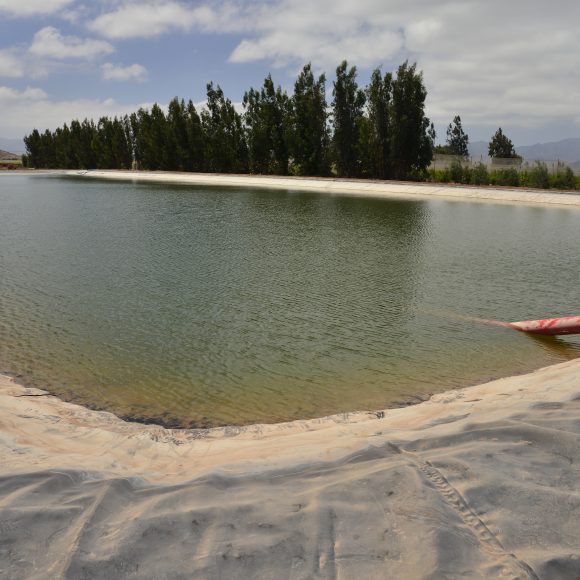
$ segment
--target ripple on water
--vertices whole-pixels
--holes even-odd
[[[308,193],[89,182],[74,179],[3,176],[0,199],[0,369],[65,397],[126,416],[191,425],[239,424],[297,419],[354,410],[380,408],[406,398],[527,370],[578,356],[580,344],[576,339],[536,339],[500,328],[477,325],[464,316],[509,320],[580,312],[577,290],[580,270],[580,214],[577,210],[442,202],[375,200]]]

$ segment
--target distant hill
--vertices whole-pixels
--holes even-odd
[[[20,155],[19,155],[5,151],[0,149],[0,160],[3,161],[15,161],[20,160]]]
[[[516,152],[520,155],[527,161],[543,160],[546,161],[554,161],[558,160],[569,164],[580,163],[580,138],[571,138],[555,142],[541,143],[529,146],[515,146]],[[469,144],[469,151],[471,156],[476,158],[481,157],[487,157],[488,151],[488,143],[483,141],[478,141]]]
[[[488,143],[483,141],[476,141],[468,145],[470,157],[479,158],[481,157],[486,158],[488,155]]]
[[[528,146],[516,147],[516,151],[527,160],[543,160],[550,161],[559,160],[566,163],[574,163],[580,161],[580,138],[572,138],[554,142],[544,143]]]

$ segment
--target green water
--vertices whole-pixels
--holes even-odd
[[[383,407],[417,396],[525,371],[580,356],[580,339],[537,339],[506,329],[481,325],[460,316],[513,320],[580,313],[580,210],[438,201],[377,200],[301,192],[116,183],[76,178],[4,175],[0,177],[0,370],[74,401],[127,416],[189,426],[271,422]]]

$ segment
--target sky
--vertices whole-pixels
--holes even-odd
[[[20,139],[34,128],[52,129],[75,118],[122,115],[156,102],[165,105],[175,95],[202,104],[207,81],[219,83],[232,102],[240,103],[246,89],[260,86],[268,73],[290,93],[298,71],[308,62],[327,77],[327,95],[330,102],[336,66],[344,59],[357,66],[359,84],[366,84],[374,67],[390,72],[405,60],[419,64],[427,90],[427,113],[436,125],[439,143],[445,141],[445,127],[459,113],[471,141],[488,141],[499,125],[517,146],[580,136],[580,33],[580,2],[565,0],[421,0],[91,0],[0,0],[0,138]]]

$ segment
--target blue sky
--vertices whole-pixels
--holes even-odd
[[[140,0],[0,0],[0,138],[20,138],[34,128],[53,128],[76,117],[124,114],[157,101],[163,105],[176,95],[202,103],[207,81],[215,80],[234,102],[240,102],[246,88],[258,86],[270,71],[276,83],[291,91],[296,72],[309,60],[317,71],[327,72],[329,102],[335,66],[344,58],[359,68],[359,82],[363,85],[376,65],[390,71],[407,58],[419,64],[429,93],[427,111],[436,124],[440,141],[444,140],[445,128],[455,114],[460,114],[472,141],[487,140],[500,124],[517,145],[580,136],[580,39],[577,33],[580,3],[558,0],[548,5],[537,0],[437,0],[268,0],[244,1]]]

